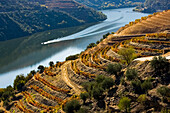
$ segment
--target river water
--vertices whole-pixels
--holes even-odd
[[[81,28],[69,28],[69,30],[65,30],[65,29],[60,31],[56,30],[52,31],[47,31],[43,33],[38,33],[28,37],[13,40],[2,42],[0,42],[0,48],[1,52],[0,57],[0,88],[3,88],[9,85],[12,85],[16,75],[29,73],[32,70],[37,70],[37,67],[40,65],[48,66],[50,61],[56,62],[57,61],[64,61],[67,56],[76,54],[81,52],[85,50],[85,49],[89,43],[94,43],[102,38],[103,35],[109,32],[115,32],[121,27],[130,22],[140,18],[144,16],[145,16],[149,15],[145,13],[133,12],[132,9],[134,8],[122,8],[120,9],[101,10],[103,13],[107,15],[108,19],[104,21],[86,28],[86,29],[83,30],[68,36],[63,37],[61,34],[69,34],[68,31],[76,31]],[[59,32],[58,34],[55,32]]]

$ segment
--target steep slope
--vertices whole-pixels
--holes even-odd
[[[152,14],[154,15],[150,15],[147,17],[142,17],[141,19],[137,19],[133,22],[131,22],[127,25],[119,29],[117,32],[118,35],[124,35],[141,34],[151,33],[158,32],[169,31],[170,29],[170,10],[168,10],[163,12],[157,13]]]
[[[106,17],[106,16],[101,13],[102,12],[97,12],[93,9],[87,7],[74,1],[75,0],[40,0],[42,1],[38,0],[34,0],[32,1],[37,2],[43,6],[44,6],[50,9],[56,10],[60,10],[65,12],[81,21],[86,22],[94,22],[101,21],[107,18]]]
[[[52,7],[53,3],[52,1],[48,1],[48,6],[43,5],[36,1],[29,2],[25,0],[26,1],[20,0],[1,0],[0,3],[0,26],[0,41],[5,40],[7,40],[20,37],[29,35],[37,32],[54,29],[81,25],[87,23],[97,22],[106,19],[106,16],[91,9],[87,8],[81,5],[78,6],[77,3],[73,2],[71,6],[75,6],[73,8],[74,10],[68,8],[71,8],[66,6],[68,6],[69,1],[65,1],[63,5],[63,6],[59,4],[57,5],[61,7],[55,8]],[[82,9],[82,14],[86,16],[85,17],[79,14],[81,13],[77,8],[80,6],[82,6],[83,10]],[[62,8],[63,7],[68,7],[66,11],[66,9],[62,10]]]
[[[141,57],[153,55],[163,55],[164,49],[170,46],[169,38],[169,34],[155,34],[139,37],[131,37],[123,36],[115,37],[111,34],[96,46],[85,51],[81,53],[78,59],[69,61],[61,62],[47,68],[47,66],[43,72],[38,72],[26,83],[25,87],[26,87],[25,91],[21,93],[16,97],[21,99],[15,101],[13,106],[11,105],[10,111],[21,112],[53,112],[57,110],[59,113],[59,109],[63,107],[68,101],[75,100],[80,101],[79,94],[84,92],[88,92],[87,87],[82,87],[82,83],[88,82],[88,84],[94,84],[95,78],[99,75],[103,75],[106,77],[110,77],[115,79],[115,85],[113,85],[103,93],[98,93],[103,96],[96,100],[92,98],[88,100],[87,104],[85,104],[81,103],[81,106],[87,108],[88,112],[104,112],[103,109],[106,111],[117,112],[121,112],[121,109],[118,108],[118,103],[122,97],[128,97],[131,101],[130,107],[132,112],[154,112],[152,111],[160,112],[161,108],[168,109],[168,101],[159,102],[161,98],[155,90],[156,90],[162,86],[166,86],[169,88],[168,84],[169,84],[168,71],[164,74],[168,77],[162,78],[158,75],[155,75],[153,70],[150,65],[150,61],[139,61],[141,60],[134,61],[127,66],[122,64],[124,68],[122,70],[118,75],[111,74],[106,71],[107,66],[110,64],[121,63],[121,58],[118,52],[121,48],[126,48],[133,47],[137,53],[138,57]],[[134,80],[140,81],[140,85],[145,83],[148,80],[151,85],[147,92],[139,88],[137,89],[138,86],[132,85],[133,80],[129,81],[124,73],[128,68],[135,68],[138,73],[138,77]],[[138,99],[144,92],[146,97],[146,104],[141,103]],[[162,41],[162,37],[167,39]],[[120,82],[123,78],[125,82]],[[107,108],[103,107],[107,104]],[[170,66],[169,64],[165,66]],[[89,105],[88,103],[93,103]],[[104,101],[104,104],[101,103]]]
[[[170,9],[170,1],[168,0],[145,0],[145,2],[143,6],[139,6],[135,8],[137,9],[134,10],[147,13],[151,13],[161,11]]]

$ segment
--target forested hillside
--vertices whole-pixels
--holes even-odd
[[[90,7],[92,7],[96,9],[105,9],[118,8],[127,7],[131,7],[136,6],[143,3],[145,1],[143,0],[76,0],[76,1],[86,5]]]
[[[143,12],[147,13],[151,13],[159,11],[166,10],[170,9],[170,1],[168,0],[145,0],[145,1],[144,5],[136,7],[136,9],[134,10]]]
[[[106,19],[105,15],[92,9],[86,7],[75,2],[71,0],[63,1],[54,0],[48,1],[43,1],[33,0],[28,2],[27,0],[1,0],[0,3],[0,41],[5,40],[7,40],[20,37],[29,35],[37,32],[54,29],[58,28],[62,28],[81,25],[87,23],[89,23],[101,21]]]

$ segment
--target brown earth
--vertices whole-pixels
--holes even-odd
[[[123,35],[127,35],[140,34],[153,33],[158,32],[169,31],[170,29],[170,10],[166,11],[165,11],[152,16],[153,17],[149,17],[145,20],[139,20],[141,21],[137,23],[124,29],[123,27],[119,29],[116,33],[116,34],[120,36]]]

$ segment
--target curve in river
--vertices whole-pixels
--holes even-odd
[[[10,64],[6,66],[3,70],[7,70],[7,72],[3,73],[0,74],[0,87],[3,88],[9,85],[12,85],[14,80],[17,74],[18,75],[24,73],[24,74],[28,73],[32,70],[36,70],[39,65],[49,66],[47,65],[51,61],[55,61],[53,62],[60,61],[64,61],[67,56],[79,53],[85,49],[89,43],[95,43],[96,41],[101,39],[103,35],[109,32],[115,32],[122,26],[129,23],[131,21],[135,21],[133,20],[138,19],[144,16],[147,16],[148,14],[141,13],[132,11],[133,8],[122,8],[120,9],[102,10],[103,13],[107,15],[108,19],[95,25],[89,27],[77,33],[61,38],[53,40],[51,40],[43,42],[38,42],[43,44],[42,45],[41,49],[32,52],[28,55],[26,55],[16,60]],[[13,67],[16,66],[15,70],[10,71],[10,67]],[[19,49],[16,51],[20,51]]]

